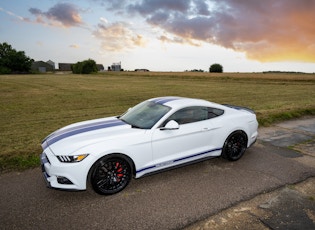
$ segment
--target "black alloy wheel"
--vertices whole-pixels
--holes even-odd
[[[102,195],[109,195],[117,193],[123,190],[127,186],[131,179],[132,175],[131,169],[130,165],[127,160],[118,157],[108,158],[104,157],[95,163],[92,169],[91,176],[91,183],[94,190],[98,193]]]
[[[245,133],[241,131],[236,131],[229,135],[224,144],[222,152],[222,156],[226,159],[231,161],[235,161],[241,158],[243,155],[247,147],[247,137]]]

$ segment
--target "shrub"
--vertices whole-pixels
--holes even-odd
[[[71,66],[73,74],[88,74],[93,73],[98,71],[97,66],[95,61],[91,59],[86,60],[81,62],[78,62],[75,64]]]
[[[224,72],[223,71],[223,66],[219,64],[215,63],[216,64],[212,64],[209,69],[209,72],[220,73]]]

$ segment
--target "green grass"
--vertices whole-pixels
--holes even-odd
[[[41,149],[40,144],[42,139],[55,130],[68,124],[84,120],[121,114],[130,107],[148,98],[171,95],[201,98],[212,101],[250,107],[256,111],[260,125],[268,125],[275,122],[307,115],[315,115],[315,75],[309,74],[233,74],[226,73],[220,74],[198,73],[145,73],[123,72],[117,73],[109,72],[95,75],[50,74],[34,75],[0,75],[0,171],[17,170],[38,166]]]

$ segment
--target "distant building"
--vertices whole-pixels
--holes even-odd
[[[147,69],[135,69],[135,72],[149,72],[149,70]]]
[[[53,61],[49,60],[45,63],[47,63],[50,64],[53,68],[55,71],[55,63]]]
[[[104,66],[101,64],[97,64],[97,67],[98,71],[104,71]]]
[[[121,71],[122,70],[121,67],[121,62],[117,63],[113,63],[111,66],[111,71]]]
[[[37,71],[42,73],[49,72],[53,72],[55,70],[54,65],[51,65],[51,63],[49,63],[42,61],[35,61],[34,63],[33,61],[31,68],[33,71]]]
[[[73,63],[58,63],[59,71],[72,71],[71,66],[75,64]]]

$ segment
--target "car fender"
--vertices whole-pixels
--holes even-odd
[[[145,165],[146,162],[152,162],[151,138],[150,133],[146,135],[147,142],[142,139],[140,141],[136,134],[135,136],[131,135],[130,137],[123,140],[117,139],[109,141],[94,143],[81,149],[76,152],[81,153],[87,153],[91,155],[93,159],[93,162],[91,162],[89,168],[91,168],[93,164],[103,157],[114,154],[119,154],[127,157],[133,160],[132,161],[134,166],[134,170]]]

